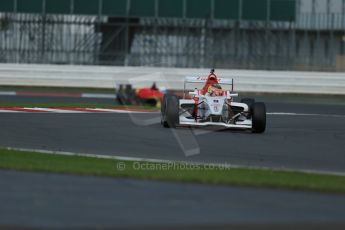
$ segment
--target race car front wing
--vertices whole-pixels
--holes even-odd
[[[226,128],[237,129],[252,129],[252,121],[248,119],[243,121],[237,121],[236,124],[229,124],[222,122],[208,122],[210,121],[204,122],[199,122],[192,119],[189,119],[183,116],[180,116],[179,119],[179,125],[184,126],[198,126],[202,127],[211,126],[218,126]]]

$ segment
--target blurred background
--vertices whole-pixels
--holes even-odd
[[[313,229],[345,229],[345,0],[0,0],[0,229],[199,229]],[[267,121],[260,103],[266,129],[265,133],[252,135],[248,132],[221,130],[215,128],[201,129],[180,128],[169,130],[161,126],[160,106],[166,93],[182,96],[185,76],[206,77],[212,67],[220,78],[234,79],[234,91],[241,94],[234,102],[265,102]],[[182,162],[229,165],[228,170],[207,170],[203,168],[194,172],[183,169],[165,171],[163,162]],[[157,163],[156,170],[136,169],[131,165],[140,162]],[[177,102],[173,110],[179,112]]]
[[[0,9],[0,63],[82,64],[93,65],[183,67],[207,68],[211,66],[219,68],[314,71],[345,71],[345,0],[1,0]]]

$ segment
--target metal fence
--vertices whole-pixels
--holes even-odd
[[[261,69],[308,70],[340,71],[345,69],[345,19],[343,14],[326,14],[323,20],[316,21],[315,14],[300,14],[296,20],[288,22],[263,21],[216,20],[206,19],[140,18],[125,18],[98,16],[72,15],[1,13],[0,18],[0,62],[23,63],[89,64],[94,65],[117,65],[146,66],[181,67],[203,67]]]

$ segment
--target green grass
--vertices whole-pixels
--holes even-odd
[[[89,103],[4,103],[0,102],[0,108],[24,108],[22,107],[31,108],[36,108],[34,107],[43,108],[123,108],[138,109],[153,110],[157,110],[157,108],[156,107],[144,106],[135,106],[133,105],[125,106],[110,104]]]
[[[184,165],[176,163],[173,168],[161,170],[170,165],[163,163],[157,163],[139,162],[147,168],[145,169],[137,169],[138,162],[104,159],[76,156],[52,155],[40,153],[16,151],[0,149],[0,169],[24,171],[42,172],[98,176],[142,179],[198,183],[216,185],[229,185],[259,187],[275,188],[310,191],[342,193],[345,193],[345,177],[341,176],[314,174],[297,172],[275,171],[264,169],[254,169],[238,168],[222,169],[220,168],[206,169],[199,165],[194,165],[194,167],[201,167],[197,169],[186,169]],[[120,163],[125,166],[125,170],[118,170],[116,166]]]

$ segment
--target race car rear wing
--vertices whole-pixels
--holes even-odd
[[[184,80],[187,83],[204,83],[207,79],[209,77],[203,76],[205,77],[196,77],[186,76]],[[220,84],[231,85],[233,84],[233,79],[222,78],[218,78],[218,80]]]
[[[186,90],[186,83],[205,83],[208,77],[206,76],[200,77],[196,77],[186,76],[184,80],[184,93]],[[218,79],[219,84],[227,85],[231,85],[231,91],[234,91],[234,81],[233,79],[219,78]]]

